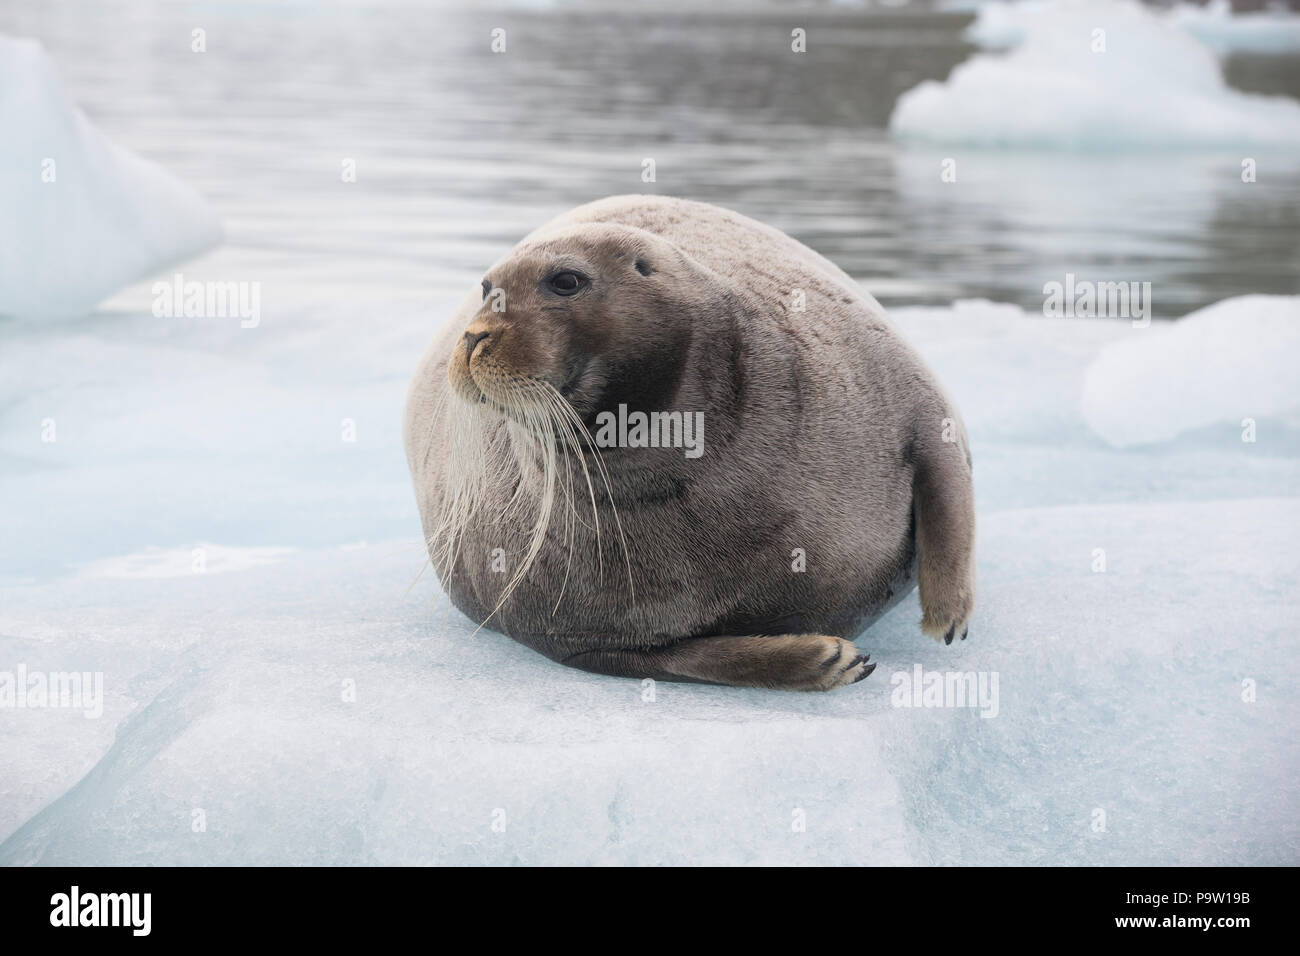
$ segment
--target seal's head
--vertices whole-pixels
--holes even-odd
[[[504,512],[517,522],[521,536],[511,553],[522,552],[496,602],[499,609],[540,554],[557,501],[567,521],[574,520],[574,502],[584,488],[592,510],[591,525],[600,530],[597,499],[608,501],[630,579],[631,573],[609,473],[592,431],[598,415],[622,405],[641,410],[667,410],[682,402],[692,379],[692,342],[711,343],[725,289],[720,279],[662,236],[629,225],[585,222],[558,225],[530,235],[484,274],[480,296],[465,300],[455,325],[440,340],[434,368],[445,362],[447,389],[428,391],[418,383],[408,409],[408,430],[422,450],[411,457],[418,475],[427,469],[432,494],[423,507],[430,555],[441,578],[452,588],[461,541],[478,514],[491,514],[499,535]]]
[[[690,302],[699,296],[689,260],[672,244],[648,232],[627,226],[588,223],[532,236],[488,270],[482,281],[482,300],[454,346],[447,370],[453,392],[467,403],[485,405],[514,419],[558,396],[588,422],[600,411],[625,403],[632,407],[657,408],[669,400],[679,380],[692,332]]]

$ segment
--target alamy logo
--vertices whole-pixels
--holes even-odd
[[[895,672],[891,678],[891,704],[895,707],[918,708],[979,708],[981,717],[988,718],[996,717],[999,711],[998,672],[956,672],[924,671],[920,664],[915,664],[912,672]]]
[[[29,671],[25,664],[19,663],[15,671],[0,671],[0,709],[80,709],[86,718],[99,718],[103,712],[103,672],[55,672]]]
[[[160,281],[153,284],[151,290],[154,296],[151,313],[157,318],[239,318],[241,328],[256,328],[260,323],[260,282],[242,282],[186,281],[181,273],[176,273],[171,282]]]
[[[81,893],[78,886],[73,885],[69,893],[58,893],[51,897],[50,924],[55,927],[131,927],[134,936],[149,936],[151,929],[151,893]]]
[[[685,458],[699,458],[704,452],[704,412],[656,412],[628,411],[627,404],[619,404],[617,414],[607,410],[596,415],[595,443],[600,447],[644,448],[648,447],[685,448]]]
[[[1152,303],[1152,283],[1135,281],[1099,282],[1077,279],[1073,273],[1067,273],[1064,282],[1050,281],[1043,286],[1044,301],[1043,314],[1049,318],[1131,318],[1134,327],[1144,327],[1150,324]]]

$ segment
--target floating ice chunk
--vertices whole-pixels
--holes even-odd
[[[1220,423],[1241,429],[1243,420],[1285,416],[1300,406],[1295,370],[1300,364],[1300,296],[1251,295],[1225,300],[1186,316],[1176,323],[1155,323],[1145,329],[1133,329],[1131,338],[1104,347],[1085,372],[1082,406],[1086,423],[1109,443],[1119,447],[1167,441],[1187,431]]]
[[[1204,6],[1187,3],[1178,4],[1166,14],[1169,22],[1222,54],[1241,52],[1278,54],[1300,50],[1300,14],[1281,8],[1234,13],[1228,0],[1213,0]]]
[[[1051,5],[1051,0],[990,0],[978,6],[975,19],[965,30],[964,37],[967,41],[987,49],[1006,49],[1019,45],[1025,38],[1025,18],[1036,14]]]
[[[205,250],[221,241],[221,228],[213,212],[197,193],[154,164],[108,142],[76,107],[62,87],[53,62],[37,41],[0,36],[0,251],[0,314],[38,317],[80,315],[123,286]]]
[[[1167,23],[1195,38],[1220,54],[1242,52],[1276,54],[1300,50],[1300,15],[1283,8],[1234,13],[1228,0],[1212,0],[1207,4],[1181,3],[1159,14]],[[1026,38],[1026,20],[1059,7],[1056,0],[991,0],[978,5],[976,18],[963,33],[967,41],[988,49],[1007,49],[1018,45]]]
[[[985,7],[990,0],[936,0],[936,9],[945,13],[969,13],[976,12]]]
[[[1236,149],[1300,144],[1300,104],[1291,99],[1242,93],[1227,87],[1214,54],[1200,42],[1131,0],[1060,1],[1000,12],[1006,21],[985,26],[1005,39],[1015,21],[1023,27],[1024,41],[1008,54],[981,53],[956,67],[946,82],[927,81],[900,96],[889,125],[896,137],[915,140],[993,146],[1032,146],[1076,149],[1157,146],[1231,146]]]

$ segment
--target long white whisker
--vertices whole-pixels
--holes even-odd
[[[579,489],[584,483],[592,517],[599,573],[603,584],[603,536],[596,484],[601,483],[611,508],[634,601],[635,585],[626,536],[613,493],[609,472],[598,446],[579,415],[556,388],[543,380],[517,378],[487,369],[485,374],[495,374],[490,403],[473,404],[457,400],[448,389],[437,399],[433,428],[443,428],[447,455],[443,462],[432,462],[426,452],[425,467],[442,469],[439,495],[426,538],[431,564],[439,575],[445,592],[465,555],[466,533],[471,527],[483,527],[485,519],[508,534],[500,544],[511,551],[513,568],[487,617],[474,630],[484,627],[500,612],[541,555],[559,502],[564,510],[564,525],[560,534],[567,551],[561,584],[551,613],[556,614],[566,594],[576,552],[578,525],[588,526],[578,509],[574,485],[575,471],[580,472]],[[502,493],[513,480],[514,488],[502,505]],[[589,450],[595,463],[595,476],[586,457]],[[515,551],[515,541],[523,544],[522,551]]]
[[[570,420],[585,438],[591,448],[610,503],[624,556],[632,600],[635,601],[635,585],[631,567],[630,554],[622,524],[614,498],[608,472],[599,449],[580,417],[570,404],[547,382],[545,386],[552,391],[560,401],[563,410]]]

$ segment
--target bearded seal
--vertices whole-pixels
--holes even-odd
[[[565,665],[608,675],[796,690],[826,690],[864,679],[876,666],[850,640],[919,583],[923,631],[948,642],[966,634],[974,599],[974,510],[969,445],[960,417],[934,376],[888,321],[881,306],[836,265],[777,230],[723,208],[669,197],[613,196],[576,208],[530,234],[486,273],[424,355],[407,396],[404,439],[431,562],[450,599],[466,615]],[[623,426],[639,412],[651,419],[652,440]],[[682,447],[693,421],[695,452]]]

